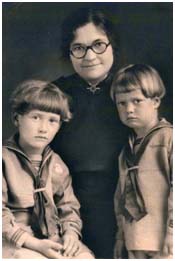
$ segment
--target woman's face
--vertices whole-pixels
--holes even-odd
[[[111,45],[109,45],[104,53],[100,54],[96,54],[92,49],[89,49],[84,57],[79,59],[76,58],[72,55],[70,55],[70,58],[75,71],[84,79],[89,82],[93,84],[95,84],[103,80],[107,75],[112,66],[114,58],[113,57],[113,50]],[[109,40],[106,34],[101,28],[96,26],[92,23],[89,23],[79,28],[75,31],[75,37],[70,46],[70,48],[77,45],[90,46],[95,43],[98,42],[105,42],[107,45],[109,42]]]

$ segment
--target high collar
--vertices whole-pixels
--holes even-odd
[[[109,86],[111,85],[112,81],[112,73],[109,73],[107,77],[96,85],[96,88],[98,88],[96,92],[94,92],[94,93],[89,90],[91,86],[91,85],[77,74],[74,74],[74,78],[78,83],[78,85],[82,90],[92,94],[97,94],[102,92],[106,92],[106,90],[109,91]]]

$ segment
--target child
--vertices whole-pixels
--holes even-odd
[[[164,119],[160,119],[158,115],[158,110],[161,99],[165,93],[165,87],[157,71],[150,66],[142,64],[128,65],[122,69],[115,75],[111,89],[111,96],[117,107],[121,121],[127,126],[133,129],[129,137],[128,142],[121,153],[119,159],[120,176],[115,198],[115,208],[118,225],[118,231],[116,237],[115,258],[121,258],[123,248],[125,243],[130,259],[163,258],[172,258],[172,251],[173,237],[172,235],[173,227],[172,182],[172,142],[173,136],[172,129],[172,125]]]
[[[89,249],[80,242],[82,222],[79,215],[79,203],[74,195],[71,183],[71,179],[68,169],[59,156],[52,151],[48,145],[59,130],[63,121],[68,121],[72,118],[69,109],[68,98],[57,86],[43,81],[35,80],[28,80],[17,87],[12,96],[11,101],[14,123],[18,129],[18,132],[4,144],[2,152],[3,160],[2,206],[3,222],[2,230],[3,234],[3,258],[59,259],[60,258],[87,258],[94,259]]]

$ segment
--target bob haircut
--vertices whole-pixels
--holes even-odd
[[[102,11],[102,9],[92,8],[80,8],[73,13],[72,12],[70,16],[66,18],[62,24],[61,33],[61,48],[63,57],[67,59],[69,58],[70,51],[70,45],[71,43],[74,39],[76,30],[81,27],[87,24],[92,22],[93,24],[103,30],[106,34],[112,46],[114,55],[114,58],[119,56],[118,55],[119,39],[116,26],[114,26],[114,24],[108,17],[105,11]]]
[[[20,114],[22,115],[36,109],[41,111],[54,113],[60,115],[61,117],[61,121],[69,121],[72,117],[71,113],[69,109],[69,97],[64,93],[55,85],[54,84],[39,80],[27,80],[18,85],[17,87],[12,94],[10,101],[12,110],[13,117],[16,114]]]
[[[144,64],[131,64],[119,70],[115,75],[113,79],[113,81],[110,92],[112,100],[115,101],[115,96],[120,93],[125,93],[130,92],[137,89],[140,89],[145,97],[148,98],[153,98],[157,97],[161,99],[163,98],[166,92],[164,84],[158,72],[152,67],[148,65]]]

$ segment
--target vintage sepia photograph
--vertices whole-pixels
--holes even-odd
[[[173,259],[173,93],[173,2],[25,2],[4,2],[2,4],[2,240],[2,259],[165,259]]]

